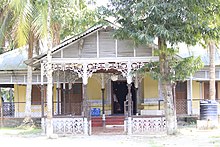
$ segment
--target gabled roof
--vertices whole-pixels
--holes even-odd
[[[1,71],[8,70],[25,70],[27,69],[27,65],[25,64],[32,64],[36,61],[38,61],[43,58],[46,57],[47,53],[46,52],[34,57],[33,58],[28,60],[28,56],[27,58],[28,53],[28,49],[25,45],[25,47],[23,47],[9,51],[0,55],[0,69]],[[95,25],[91,27],[85,31],[77,35],[73,36],[70,37],[64,40],[57,46],[56,46],[52,49],[52,53],[53,53],[74,42],[88,35],[89,34],[94,32],[102,28],[109,26],[116,28],[117,26],[110,22],[107,22],[108,25],[103,24],[105,23]]]
[[[85,31],[77,35],[73,36],[70,37],[62,41],[59,45],[55,46],[52,50],[52,55],[55,51],[56,52],[72,43],[79,40],[84,37],[96,31],[106,27],[110,26],[114,28],[117,28],[118,26],[108,21],[104,22],[106,23],[101,23],[93,26],[88,29]],[[41,59],[45,57],[46,57],[47,53],[44,53],[40,55],[35,57],[30,60],[25,61],[26,64],[34,64],[40,60]]]
[[[34,64],[38,62],[45,57],[46,57],[47,53],[44,53],[35,57],[31,58],[33,59],[27,60],[28,51],[27,53],[27,47],[22,47],[24,48],[19,48],[5,53],[0,55],[0,69],[1,71],[8,70],[26,70],[27,68],[26,64]],[[95,25],[83,32],[77,35],[69,37],[63,41],[57,46],[52,49],[52,53],[56,52],[69,45],[74,42],[79,40],[84,37],[96,31],[106,27],[109,26],[113,27],[114,28],[118,28],[118,26],[110,22],[106,22],[108,23],[104,23],[96,25]],[[200,55],[205,65],[208,65],[209,63],[209,57],[207,54],[207,52],[200,52]],[[197,56],[197,54],[190,54],[188,51],[186,54],[180,53],[178,54],[179,56],[184,58],[185,57],[193,55]],[[218,52],[216,52],[216,65],[218,65],[220,64],[220,60]],[[183,50],[187,50],[185,46]]]
[[[9,51],[0,55],[0,71],[13,70],[25,70],[27,69],[27,65],[23,62],[28,59],[27,54],[27,47],[23,47],[21,48],[15,49],[11,51]]]

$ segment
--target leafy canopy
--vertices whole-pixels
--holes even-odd
[[[129,38],[133,39],[137,43],[152,43],[157,38],[164,41],[161,47],[158,43],[159,50],[157,51],[157,55],[164,58],[162,61],[160,58],[160,62],[168,62],[167,70],[169,74],[163,74],[159,68],[159,63],[151,63],[145,66],[146,69],[143,69],[143,71],[151,71],[154,77],[159,77],[167,81],[183,80],[191,74],[192,74],[197,70],[202,67],[201,59],[197,58],[191,57],[183,59],[174,58],[177,44],[182,42],[187,44],[194,45],[196,44],[206,37],[209,38],[219,38],[219,25],[212,25],[213,17],[218,15],[219,10],[219,0],[150,0],[146,1],[140,0],[111,0],[111,4],[106,8],[101,8],[99,12],[107,17],[110,16],[114,18],[116,23],[118,23],[121,27],[115,32],[115,36],[122,39]],[[168,43],[171,47],[167,47]],[[172,74],[175,73],[175,76]]]
[[[122,27],[117,30],[116,36],[120,38],[132,38],[136,41],[152,42],[156,37],[162,38],[169,42],[171,45],[182,42],[194,45],[202,38],[198,38],[200,34],[204,34],[205,32],[210,33],[217,29],[210,26],[210,21],[213,17],[210,20],[210,16],[212,16],[220,11],[219,6],[219,0],[150,0],[146,1],[138,0],[111,0],[111,5],[107,8],[102,8],[100,13],[106,16],[113,16],[118,24],[120,24]]]
[[[89,9],[88,5],[86,1],[87,0],[62,0],[56,1],[58,0],[52,0],[52,23],[59,23],[61,26],[61,39],[63,39],[68,36],[75,35],[82,32],[90,27],[96,22],[97,22],[97,14],[95,10]]]
[[[26,45],[29,37],[30,30],[33,31],[35,38],[39,39],[44,38],[47,32],[46,24],[47,22],[47,10],[48,0],[0,0],[0,43],[0,47],[5,38],[10,42],[9,37],[16,41],[18,43],[17,47],[21,46]],[[51,25],[57,23],[60,27],[60,34],[62,40],[67,36],[76,34],[83,31],[95,23],[97,20],[95,11],[88,8],[86,0],[51,0],[52,6],[52,10]]]
[[[163,78],[167,81],[175,82],[176,81],[183,81],[188,77],[189,77],[204,66],[204,65],[200,57],[194,58],[196,57],[191,56],[187,58],[182,58],[175,56],[168,62],[169,66],[170,74]],[[149,73],[150,76],[154,79],[161,79],[162,75],[161,75],[159,66],[159,62],[151,62],[149,63],[144,65],[141,69],[137,71],[140,74],[144,74]]]

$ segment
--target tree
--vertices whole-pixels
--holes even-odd
[[[203,48],[208,48],[209,52],[209,79],[210,77],[209,86],[209,98],[207,99],[214,100],[215,100],[215,51],[217,47],[217,43],[219,42],[220,36],[220,1],[218,0],[211,0],[207,3],[202,3],[202,5],[194,7],[196,8],[195,10],[200,13],[199,14],[196,21],[198,24],[196,27],[197,30],[199,30],[199,33],[197,33],[197,37],[202,39],[201,40],[206,43],[205,44],[201,42],[201,44],[205,47]]]
[[[45,33],[44,30],[45,23],[43,22],[46,20],[42,19],[45,15],[44,11],[45,7],[46,6],[42,5],[41,1],[25,0],[12,0],[7,3],[7,9],[5,9],[5,13],[12,16],[12,21],[13,23],[11,28],[8,28],[13,30],[14,37],[17,43],[17,47],[23,46],[28,44],[28,59],[31,59],[33,56],[33,52],[35,45],[35,39],[43,37]],[[29,65],[27,65],[27,77],[26,96],[25,115],[24,124],[28,124],[33,122],[31,118],[31,102],[32,80],[32,67]]]
[[[15,46],[13,39],[12,40],[13,32],[12,25],[14,21],[12,14],[12,13],[9,9],[9,5],[7,4],[9,4],[8,0],[0,0],[0,54],[4,52],[12,49],[16,47]],[[6,47],[6,42],[10,44]]]
[[[28,59],[31,59],[33,56],[33,52],[36,48],[37,41],[45,37],[47,33],[47,29],[48,1],[42,0],[35,1],[33,0],[1,0],[1,4],[0,10],[4,13],[1,13],[0,18],[1,29],[0,32],[0,44],[3,43],[7,35],[5,34],[13,34],[12,38],[16,38],[17,46],[18,47],[28,44]],[[95,15],[94,11],[88,10],[84,0],[60,0],[58,1],[52,0],[51,11],[52,15],[51,20],[50,27],[52,27],[53,32],[52,34],[53,46],[59,45],[60,39],[64,39],[67,35],[71,35],[69,32],[73,31],[73,28],[79,31],[83,28],[85,29],[91,25],[89,22],[95,21]],[[24,122],[27,123],[32,122],[31,117],[31,102],[32,80],[32,70],[31,66],[27,65],[27,81],[26,94],[25,117]],[[9,28],[8,26],[9,22],[11,24]],[[74,28],[70,26],[74,24]],[[82,18],[78,16],[81,14]]]
[[[219,42],[220,36],[219,30],[220,24],[220,14],[219,9],[218,11],[214,11],[214,13],[211,13],[212,14],[208,16],[210,20],[213,20],[208,24],[211,26],[211,30],[208,32],[212,34],[202,34],[204,35],[203,37],[206,41],[208,45],[209,53],[209,79],[210,77],[209,86],[209,99],[211,100],[215,100],[216,94],[215,89],[216,91],[215,82],[215,58],[216,46],[217,48],[216,42]],[[204,14],[206,15],[204,18],[206,18],[208,14]],[[217,27],[219,29],[216,31]],[[215,32],[215,34],[211,33],[214,32]],[[209,10],[212,9],[211,7]],[[213,12],[213,10],[211,11]]]
[[[215,44],[213,42],[209,42],[208,46],[209,48],[209,79],[210,77],[209,86],[209,99],[211,100],[215,100],[215,88],[216,90],[215,85]]]
[[[57,1],[48,0],[48,4],[47,25],[47,127],[46,131],[49,138],[54,138],[53,134],[52,117],[53,116],[52,111],[52,88],[53,84],[52,79],[52,67],[51,63],[52,57],[52,46],[58,45],[60,41],[60,37],[61,39],[63,34],[65,36],[78,33],[92,24],[92,22],[95,22],[95,19],[87,19],[87,20],[84,18],[89,18],[88,16],[92,17],[90,18],[95,18],[93,11],[88,11],[87,7],[84,0],[79,0],[73,1],[73,3],[70,2],[72,1],[67,1],[63,2],[63,0]],[[68,30],[68,33],[64,31],[62,32],[61,33],[62,29],[64,30]],[[52,39],[52,33],[53,35],[53,42]],[[65,25],[60,25],[63,24]]]
[[[213,0],[209,1],[203,0],[199,1],[185,0],[157,0],[143,1],[135,0],[125,1],[111,0],[111,5],[108,6],[108,8],[102,8],[101,13],[107,16],[113,16],[117,22],[121,27],[116,31],[115,36],[122,39],[127,38],[131,38],[137,43],[152,43],[156,38],[158,41],[158,51],[157,51],[159,58],[159,76],[161,83],[162,92],[164,99],[165,113],[167,129],[167,134],[171,135],[176,133],[177,131],[176,113],[175,113],[173,97],[172,88],[172,83],[174,75],[174,70],[171,65],[175,50],[175,45],[179,43],[183,42],[187,44],[195,45],[201,38],[201,34],[204,33],[204,27],[198,24],[206,22],[205,21],[199,22],[202,19],[199,19],[201,13],[204,13],[204,9],[208,8],[212,3],[217,1]],[[167,47],[169,43],[171,47]]]
[[[51,138],[53,134],[53,130],[52,117],[53,116],[52,111],[52,104],[53,106],[52,97],[52,89],[53,85],[52,78],[52,65],[51,61],[52,57],[51,51],[52,53],[52,49],[51,32],[51,2],[52,1],[48,0],[48,6],[47,23],[47,70],[46,68],[47,72],[47,117],[46,132],[48,137]]]
[[[55,0],[51,0],[52,8],[51,24],[53,41],[53,46],[58,45],[60,41],[69,36],[75,35],[80,33],[84,31],[90,27],[95,23],[97,22],[97,18],[96,11],[94,10],[89,9],[87,4],[85,0],[58,0],[60,1]]]

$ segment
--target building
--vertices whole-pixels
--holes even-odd
[[[53,124],[55,133],[90,134],[93,126],[89,112],[91,112],[92,118],[99,116],[102,123],[107,123],[108,116],[122,116],[126,115],[125,130],[129,134],[137,132],[143,133],[147,130],[164,130],[165,124],[163,105],[163,99],[160,93],[160,89],[159,82],[153,79],[148,75],[135,74],[135,71],[142,67],[146,63],[153,61],[158,61],[158,57],[153,55],[156,45],[142,45],[136,46],[132,40],[120,40],[112,38],[112,34],[116,26],[111,25],[99,25],[92,27],[81,34],[69,38],[53,49],[52,54],[53,84]],[[27,51],[24,47],[23,49],[17,49],[1,55],[0,70],[0,87],[14,87],[13,114],[8,117],[24,117],[25,99],[27,76],[26,66],[23,62],[30,64],[33,68],[32,107],[32,117],[38,117],[42,118],[42,126],[44,127],[47,103],[46,98],[46,88],[47,80],[46,75],[47,63],[47,55],[43,53],[27,61]],[[194,75],[184,82],[178,82],[175,89],[176,95],[176,111],[178,116],[199,115],[199,100],[207,98],[208,76],[208,68],[206,67]],[[216,98],[219,97],[219,89],[220,69],[217,65],[216,70]],[[146,121],[150,127],[146,127]]]

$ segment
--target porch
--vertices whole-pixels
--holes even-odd
[[[83,109],[82,102],[78,103],[72,101],[68,101],[70,97],[71,93],[66,90],[62,90],[61,95],[66,94],[65,100],[60,98],[58,102],[55,96],[53,98],[53,123],[54,133],[59,134],[63,134],[80,135],[84,134],[89,135],[97,134],[97,129],[99,133],[108,133],[112,131],[117,131],[111,133],[117,133],[126,134],[130,133],[134,134],[153,133],[164,132],[164,125],[162,121],[163,116],[150,116],[144,115],[140,116],[134,115],[136,111],[131,110],[133,114],[128,118],[128,105],[125,104],[124,113],[115,113],[114,106],[111,107],[113,110],[111,110],[114,114],[103,115],[103,108],[108,111],[105,107],[109,104],[105,103],[101,108],[97,108],[97,101],[88,100],[87,110]],[[25,101],[17,101],[20,99],[15,99],[10,102],[2,102],[0,115],[1,117],[1,126],[7,126],[7,122],[14,122],[13,126],[19,126],[25,116]],[[36,123],[39,127],[39,123],[45,132],[46,119],[47,115],[46,113],[47,105],[46,101],[37,102],[32,100],[32,110],[31,117],[35,120],[42,120]],[[87,117],[83,116],[82,113],[83,110],[89,112]],[[36,92],[36,95],[38,95],[36,89],[32,89]],[[98,112],[94,112],[94,110],[99,110]],[[45,90],[41,86],[41,90]],[[64,104],[63,101],[66,101]]]
[[[92,105],[90,105],[89,108],[90,113],[88,118],[81,115],[67,114],[66,115],[62,114],[57,114],[56,108],[53,108],[53,123],[54,133],[61,135],[85,135],[108,134],[152,134],[165,133],[166,129],[165,120],[164,116],[159,115],[155,116],[149,115],[133,115],[130,117],[126,117],[128,116],[123,114],[115,115],[106,115],[104,121],[101,113],[97,116],[92,116]],[[16,111],[24,110],[25,102],[13,102],[13,105],[17,107],[10,109],[4,109],[5,106],[9,104],[10,103],[3,102],[1,117],[1,121],[2,119],[1,125],[5,126],[8,120],[19,119],[22,121],[22,118],[24,118],[24,112],[17,113]],[[33,111],[32,115],[33,119],[40,118],[40,123],[42,128],[45,129],[46,117],[46,113],[42,114],[41,105],[38,105],[40,109],[36,109],[36,107],[32,107],[32,111]],[[189,120],[185,120],[189,117],[180,115],[178,118],[178,120],[187,122]],[[53,101],[53,107],[58,105],[56,101]],[[194,100],[199,106],[199,99]],[[44,109],[46,104],[48,103],[44,102]],[[82,105],[78,106],[82,109]],[[76,112],[79,109],[76,107]],[[130,121],[127,120],[130,119]]]

